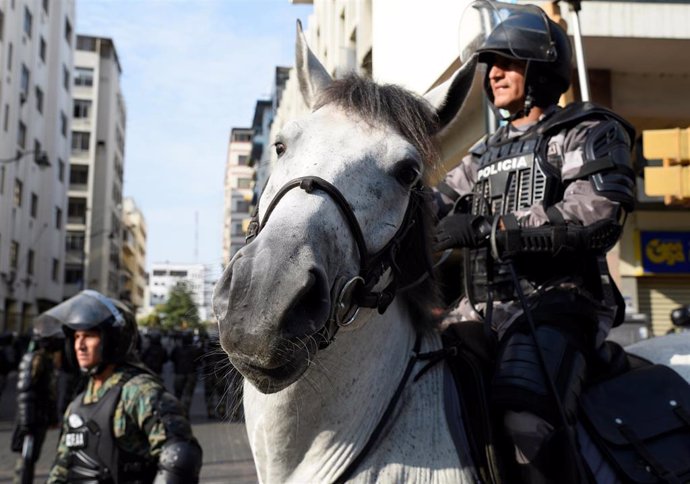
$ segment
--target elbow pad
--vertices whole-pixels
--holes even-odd
[[[492,230],[491,241],[492,256],[499,260],[523,254],[547,253],[555,255],[563,251],[599,252],[609,250],[618,240],[622,231],[622,226],[613,220],[602,220],[586,226],[570,224],[562,225],[547,225],[539,227],[531,227],[521,228],[513,218],[513,223],[508,223],[509,217],[503,218],[507,230]]]
[[[202,450],[196,441],[178,441],[167,442],[164,446],[160,455],[158,465],[158,470],[153,484],[197,484],[199,480],[199,475],[202,463]]]

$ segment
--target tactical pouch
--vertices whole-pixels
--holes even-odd
[[[614,378],[596,384],[586,390],[581,397],[581,406],[584,415],[583,422],[605,458],[616,469],[623,482],[640,483],[685,483],[690,481],[690,385],[672,369],[662,365],[651,365],[632,370]]]

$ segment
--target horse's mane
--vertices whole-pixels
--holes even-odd
[[[393,127],[416,147],[428,169],[436,165],[438,158],[438,150],[432,135],[437,132],[438,120],[434,110],[423,98],[399,86],[387,84],[383,85],[353,74],[345,78],[334,81],[322,91],[313,108],[315,110],[327,104],[334,104],[372,123],[382,123]],[[431,310],[439,306],[439,291],[433,274],[430,246],[430,239],[433,229],[429,192],[426,182],[422,189],[412,191],[410,201],[413,205],[415,223],[401,244],[396,261],[400,270],[398,287],[403,288],[416,282],[425,274],[429,274],[427,278],[401,293],[411,312],[413,322],[418,330],[429,330],[434,326]]]

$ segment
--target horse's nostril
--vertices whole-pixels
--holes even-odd
[[[330,297],[327,282],[324,275],[320,272],[312,269],[304,286],[295,299],[289,311],[286,312],[282,322],[283,329],[285,337],[300,336],[318,331],[325,322],[328,316],[330,305]]]

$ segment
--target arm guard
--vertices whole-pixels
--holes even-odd
[[[33,352],[28,352],[23,356],[18,368],[17,385],[17,413],[16,415],[18,427],[26,432],[37,424],[36,417],[36,405],[35,384],[32,372],[34,360],[37,355]]]
[[[630,155],[631,141],[628,134],[620,123],[609,119],[594,127],[587,137],[584,147],[584,164],[576,177],[581,178],[588,176],[596,193],[620,204],[628,213],[633,210],[635,199],[635,176],[632,168]]]
[[[617,242],[623,227],[615,221],[610,219],[602,220],[586,226],[571,224],[546,225],[539,227],[520,227],[514,217],[504,215],[505,230],[497,230],[497,222],[493,224],[490,242],[493,257],[499,260],[509,258],[519,254],[548,253],[555,255],[562,251],[599,252],[608,250]]]
[[[202,463],[202,451],[196,440],[188,441],[177,440],[166,442],[160,455],[158,465],[158,470],[153,484],[196,484],[199,480],[199,475]]]

